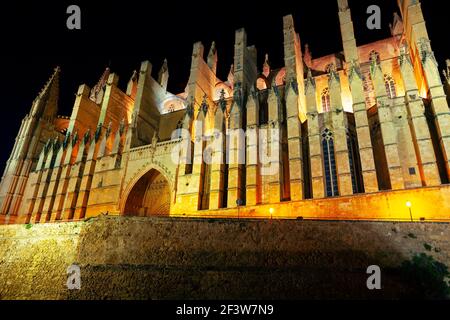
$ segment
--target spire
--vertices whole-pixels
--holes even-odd
[[[334,63],[332,63],[329,69],[328,78],[328,82],[330,89],[340,83],[340,80],[339,75],[337,71],[336,66]]]
[[[380,58],[377,52],[373,51],[370,54],[370,73],[373,78],[377,70],[381,71],[380,60]]]
[[[265,56],[265,60],[263,66],[263,73],[266,78],[269,76],[271,70],[268,57],[268,55],[266,52]]]
[[[234,84],[234,64],[231,64],[230,70],[228,75],[227,78],[228,83],[231,88],[233,88]]]
[[[348,10],[349,8],[348,4],[348,0],[338,0],[339,13],[340,12],[344,12]]]
[[[205,94],[203,98],[202,104],[201,104],[199,112],[203,112],[205,115],[207,112],[209,107],[207,101],[207,95]]]
[[[315,80],[312,74],[312,72],[310,68],[308,68],[307,75],[307,77],[305,85],[305,89],[306,93],[311,92],[313,92],[315,95],[315,91],[316,85]]]
[[[340,29],[345,58],[346,61],[349,62],[353,60],[359,60],[359,58],[354,29],[351,13],[347,0],[338,0],[339,13]]]
[[[216,74],[217,64],[217,59],[218,61],[216,46],[215,42],[213,40],[207,59],[207,63],[209,67],[213,72],[215,74]]]
[[[398,14],[397,12],[394,12],[393,16],[393,20],[392,24],[389,24],[390,32],[391,32],[391,36],[395,38],[398,42],[401,42],[402,39],[404,39],[404,28],[402,19]]]
[[[58,65],[54,70],[54,71],[45,85],[41,90],[39,94],[39,98],[43,98],[50,89],[51,91],[51,88],[55,83],[59,85],[59,80],[60,68]]]
[[[110,69],[111,68],[107,67],[100,78],[98,82],[92,89],[90,95],[90,99],[97,104],[99,104],[102,102],[104,93],[104,86],[106,85],[108,78],[110,74]]]
[[[450,59],[446,59],[445,64],[446,62],[446,69],[443,70],[443,74],[446,80],[449,81],[450,81]]]
[[[304,57],[304,61],[308,68],[311,68],[312,66],[312,55],[310,51],[309,46],[308,44],[305,44],[305,50]]]
[[[165,89],[163,90],[167,90],[168,81],[169,77],[168,64],[167,59],[164,59],[163,65],[162,66],[158,74],[158,83]]]
[[[32,115],[37,116],[42,116],[47,119],[51,119],[55,117],[57,113],[58,106],[59,90],[59,83],[60,69],[57,65],[53,73],[40,92],[38,96],[35,100],[33,104],[32,111]]]
[[[224,112],[225,112],[227,104],[225,100],[225,91],[226,90],[222,89],[220,95],[220,99],[219,103],[220,109]]]
[[[138,78],[137,72],[138,71],[134,70],[132,75],[127,85],[127,89],[126,94],[134,99],[136,95],[137,90]]]

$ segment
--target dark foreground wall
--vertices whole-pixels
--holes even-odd
[[[0,226],[0,299],[162,299],[235,298],[252,299],[257,298],[306,299],[327,298],[403,298],[420,295],[424,290],[419,281],[405,275],[405,269],[398,267],[416,254],[424,253],[445,264],[450,266],[450,224],[345,222],[287,221],[202,220],[157,218],[100,217],[84,222],[53,224]],[[382,291],[369,291],[366,286],[366,267],[374,264],[382,268]],[[81,290],[67,290],[67,267],[75,263],[81,267]]]

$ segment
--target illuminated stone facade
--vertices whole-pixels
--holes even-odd
[[[152,77],[152,65],[146,60],[131,77],[125,92],[118,88],[118,76],[107,69],[95,87],[80,85],[70,118],[57,116],[59,68],[52,76],[32,105],[31,111],[24,119],[2,179],[0,190],[0,217],[2,223],[45,222],[76,220],[107,213],[113,215],[147,215],[298,218],[333,219],[446,220],[450,217],[448,204],[450,169],[450,112],[445,91],[449,91],[449,66],[443,82],[430,44],[419,1],[407,0],[399,1],[401,16],[395,15],[390,38],[357,47],[347,0],[338,0],[343,52],[319,58],[313,58],[308,46],[302,46],[291,15],[284,17],[284,67],[272,70],[267,55],[260,71],[258,68],[256,47],[248,45],[245,29],[238,29],[235,34],[234,61],[226,81],[221,81],[216,74],[218,56],[214,42],[207,56],[201,43],[194,43],[189,81],[184,92],[176,95],[167,91],[169,72],[167,60],[163,64],[156,79]],[[216,161],[205,161],[205,154]],[[411,201],[411,211],[404,205]]]

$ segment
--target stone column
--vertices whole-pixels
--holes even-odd
[[[80,189],[81,182],[84,171],[87,155],[90,145],[96,142],[91,142],[91,138],[90,131],[88,130],[82,140],[77,151],[76,159],[70,168],[70,172],[68,180],[67,191],[66,197],[64,202],[62,215],[63,219],[73,219],[75,215],[75,209],[77,204],[78,196]]]
[[[48,217],[48,220],[54,220],[54,216],[52,214],[56,193],[60,180],[62,168],[61,167],[61,162],[66,150],[62,142],[58,148],[52,172],[49,183],[48,190],[43,209],[43,213]]]
[[[210,190],[209,209],[217,209],[223,207],[222,201],[225,190],[223,189],[224,171],[224,144],[225,140],[223,131],[224,125],[224,113],[226,110],[226,102],[223,97],[222,97],[215,111],[214,118],[214,130],[210,132],[212,141],[210,146],[211,150],[211,171],[210,184],[211,188]]]
[[[48,148],[48,152],[45,163],[43,169],[38,192],[36,200],[35,211],[33,215],[36,217],[36,223],[40,222],[43,223],[49,221],[50,217],[44,212],[44,205],[48,190],[49,184],[53,169],[53,164],[55,160],[56,156],[55,151],[55,145],[56,141],[49,141],[46,147]]]
[[[55,200],[52,215],[56,221],[62,219],[62,213],[67,192],[69,182],[70,178],[70,174],[73,161],[73,154],[76,154],[78,139],[76,132],[68,144],[66,153],[64,158],[61,163],[61,174],[59,183],[56,192]]]
[[[99,142],[102,134],[102,126],[100,123],[90,144],[85,164],[82,170],[82,175],[79,186],[74,215],[75,219],[81,219],[85,217],[93,176],[97,160],[97,156],[100,144]]]
[[[193,168],[191,178],[193,183],[189,186],[189,190],[193,195],[197,194],[197,210],[201,209],[200,206],[203,195],[202,184],[202,178],[204,163],[203,158],[204,148],[205,142],[204,144],[203,138],[205,130],[205,114],[207,111],[202,108],[202,105],[199,109],[195,123],[195,131]]]
[[[269,90],[268,105],[268,152],[269,166],[266,166],[265,171],[265,175],[267,175],[269,183],[269,199],[270,203],[277,203],[281,201],[281,182],[282,184],[281,176],[282,169],[281,146],[281,126],[280,109],[281,103],[278,88],[273,87]]]
[[[388,99],[384,80],[384,76],[381,67],[374,56],[371,63],[371,74],[374,86],[382,138],[385,151],[391,186],[392,190],[404,189],[405,185],[403,175],[403,171],[399,154],[399,150],[397,138],[397,131],[394,125],[391,109],[392,100]]]
[[[28,217],[27,218],[27,222],[33,222],[31,223],[39,222],[40,218],[36,219],[36,216],[38,212],[38,196],[42,178],[43,170],[47,157],[48,152],[45,146],[41,152],[39,158],[35,171],[32,176],[32,178],[30,181],[30,187],[32,190],[30,194],[31,196],[27,201],[26,208]]]
[[[324,178],[323,161],[321,147],[321,138],[319,122],[319,116],[316,104],[317,103],[316,96],[316,83],[309,69],[307,81],[305,87],[306,100],[308,125],[309,156],[310,157],[311,169],[312,191],[314,199],[325,198]]]
[[[366,108],[364,91],[363,78],[359,64],[359,59],[351,13],[347,0],[338,0],[340,26],[344,52],[347,64],[347,72],[349,80],[353,103],[353,109],[361,163],[361,168],[364,186],[364,190],[367,194],[379,191],[372,144],[371,140],[369,123]]]
[[[348,144],[347,141],[347,137],[348,125],[347,120],[342,103],[340,78],[336,70],[332,70],[329,75],[329,84],[331,108],[332,129],[334,137],[334,145],[336,161],[336,165],[338,180],[339,195],[342,196],[353,194],[352,180],[352,176],[350,168]]]
[[[245,129],[247,125],[245,121],[246,115],[246,101],[248,93],[255,83],[257,74],[256,61],[256,49],[252,46],[247,48],[247,36],[244,29],[240,29],[235,31],[234,64],[234,76],[233,101],[230,112],[229,125],[227,136],[227,148],[229,163],[227,204],[230,209],[238,206],[236,202],[239,198],[245,205],[246,191],[246,181],[245,176],[246,172],[245,145]]]
[[[285,89],[287,125],[287,131],[289,162],[290,188],[290,197],[292,201],[297,201],[304,198],[303,181],[304,177],[303,168],[303,160],[301,136],[301,122],[306,120],[306,112],[304,87],[303,62],[300,38],[298,34],[296,33],[292,16],[288,15],[283,18],[284,36],[284,49],[286,73],[287,84]]]
[[[418,46],[420,46],[420,55],[422,58],[423,67],[429,89],[429,97],[431,97],[431,104],[440,141],[440,145],[444,158],[447,172],[447,176],[450,180],[450,110],[438,69],[438,65],[430,46],[430,41],[423,37],[419,42]]]
[[[246,107],[247,111],[247,128],[246,151],[246,157],[247,161],[246,170],[246,205],[251,206],[260,203],[261,199],[261,180],[259,166],[259,123],[259,102],[255,92],[253,89],[248,98]]]
[[[405,103],[407,107],[409,121],[417,154],[417,158],[421,179],[426,186],[433,186],[440,185],[441,182],[438,169],[432,141],[426,118],[424,105],[419,93],[415,78],[413,66],[405,46],[399,59],[400,69],[405,89]]]
[[[437,62],[431,47],[425,21],[423,15],[420,1],[407,0],[401,3],[400,9],[405,26],[407,41],[414,55],[410,57],[414,60],[412,65],[417,66],[414,71],[417,79],[422,80],[418,84],[421,97],[431,98],[431,105],[440,141],[440,145],[445,163],[445,168],[447,172],[447,178],[450,178],[450,112],[449,107],[440,76]]]
[[[235,101],[231,107],[229,123],[229,128],[227,132],[227,139],[228,141],[227,146],[229,166],[228,183],[228,207],[230,208],[237,207],[237,200],[240,199],[243,201],[243,194],[245,194],[245,187],[243,184],[243,176],[245,168],[245,133],[242,129],[242,106],[238,106],[240,102]]]
[[[287,85],[286,92],[286,102],[287,124],[288,145],[289,155],[290,190],[291,201],[297,201],[304,198],[303,185],[304,181],[303,180],[304,173],[303,172],[303,163],[301,122],[299,118],[298,107],[299,96],[298,93],[298,85],[296,81],[293,81]]]
[[[354,61],[349,65],[348,74],[353,103],[353,109],[355,120],[356,131],[358,140],[359,153],[361,161],[361,168],[364,186],[364,191],[367,193],[377,192],[379,190],[373,151],[370,133],[370,129],[366,107],[363,86],[363,77],[358,62]]]

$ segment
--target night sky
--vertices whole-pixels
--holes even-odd
[[[185,1],[181,3],[170,1],[94,1],[73,1],[36,2],[31,3],[11,1],[7,4],[2,3],[0,10],[0,68],[2,123],[0,127],[1,142],[0,165],[1,172],[10,153],[22,118],[28,113],[32,102],[58,64],[62,69],[59,114],[69,116],[73,105],[75,92],[80,84],[85,83],[92,87],[107,66],[120,76],[120,86],[124,89],[132,71],[139,68],[141,60],[150,60],[153,65],[153,72],[155,77],[164,58],[168,58],[169,74],[169,91],[176,93],[182,92],[187,84],[193,42],[202,41],[207,54],[211,42],[215,39],[218,52],[218,77],[225,80],[233,59],[234,33],[236,29],[243,27],[248,31],[248,45],[256,45],[258,52],[258,65],[262,66],[264,54],[268,52],[272,67],[283,67],[283,41],[282,16],[292,13],[303,45],[308,42],[313,58],[341,51],[342,49],[336,0],[292,1]],[[396,0],[349,0],[353,18],[358,45],[385,38],[390,36],[388,24],[392,22],[393,12],[397,10]],[[448,25],[448,1],[423,0],[422,5],[434,51],[442,69],[446,58],[450,56],[450,48],[447,35],[443,36],[441,31]],[[78,4],[82,12],[82,30],[69,31],[66,27],[66,8],[71,4]],[[382,30],[368,30],[365,25],[368,16],[365,12],[369,4],[378,4],[382,10]]]

